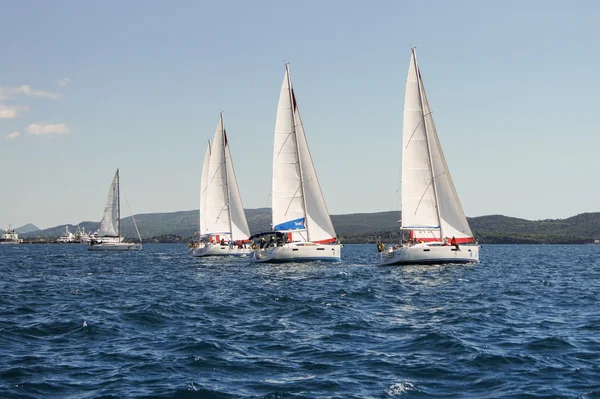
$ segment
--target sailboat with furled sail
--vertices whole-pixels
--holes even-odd
[[[131,215],[140,243],[132,243],[124,242],[124,238],[121,234],[120,185],[119,169],[117,169],[110,186],[103,217],[100,226],[97,237],[92,238],[89,242],[88,250],[93,251],[139,251],[143,247],[138,228],[132,213]]]
[[[378,244],[381,264],[387,265],[400,264],[417,264],[470,263],[479,261],[479,248],[474,239],[453,183],[439,140],[417,62],[416,49],[413,47],[406,86],[403,129],[401,207],[402,213],[401,230],[408,233],[408,239],[399,245],[386,248],[382,243]]]
[[[204,158],[201,181],[199,236],[198,242],[194,243],[193,255],[198,257],[231,255],[236,256],[248,255],[251,251],[248,240],[250,233],[243,207],[234,169],[222,113],[221,114],[212,144],[209,141]]]
[[[292,84],[287,63],[279,100],[275,131],[273,162],[272,197],[272,219],[273,231],[259,234],[252,237],[256,246],[252,259],[257,262],[270,262],[325,261],[340,261],[341,244],[337,243],[335,231],[328,212],[309,149]]]

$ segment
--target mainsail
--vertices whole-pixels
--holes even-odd
[[[293,240],[301,240],[321,243],[334,242],[336,236],[321,190],[308,145],[290,77],[288,64],[286,70],[280,94],[275,130],[273,165],[272,198],[272,221],[274,230],[294,233]]]
[[[223,115],[221,114],[211,149],[207,149],[203,170],[201,188],[201,214],[200,234],[217,234],[234,241],[248,239],[250,233],[242,204],[223,121]]]
[[[211,144],[209,139],[207,147],[204,158],[202,170],[201,174],[200,197],[199,227],[199,234],[202,235],[208,233],[207,228],[207,224],[206,219],[207,213],[206,208],[207,210],[208,176],[208,168],[211,152]]]
[[[431,240],[441,240],[445,237],[454,237],[463,242],[472,240],[472,234],[453,183],[439,140],[417,62],[415,49],[413,49],[407,79],[405,100],[403,132],[402,173],[402,229],[414,231],[415,237]]]
[[[120,237],[120,216],[119,185],[119,170],[117,169],[109,190],[103,217],[99,229],[99,236],[104,237]]]

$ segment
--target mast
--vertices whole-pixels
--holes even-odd
[[[117,169],[117,214],[118,234],[119,239],[121,236],[120,215],[120,184],[119,169]]]
[[[291,109],[292,117],[292,126],[294,137],[296,150],[296,154],[298,161],[298,166],[301,185],[302,193],[302,198],[304,213],[304,220],[305,226],[307,233],[307,241],[311,242],[310,237],[310,231],[308,227],[308,214],[306,206],[306,198],[303,173],[301,165],[298,142],[296,131],[295,114],[295,109],[296,105],[295,97],[293,94],[290,74],[289,69],[289,63],[285,63],[288,83],[288,91],[290,98]]]
[[[223,160],[225,171],[225,177],[227,197],[227,208],[229,219],[229,226],[230,242],[233,237],[233,230],[231,210],[231,196],[229,188],[229,182],[227,170],[227,158],[226,160],[227,155],[226,150],[227,140],[225,128],[223,118],[223,112],[220,113],[222,132],[222,143],[223,141],[222,148]]]
[[[425,119],[423,98],[422,95],[422,83],[420,73],[416,56],[416,48],[414,47],[410,50],[412,50],[412,54],[415,65],[415,71],[418,85],[419,99],[421,107],[421,113],[423,126],[425,130],[425,139],[427,144],[428,156],[428,160],[430,168],[431,182],[433,188],[434,196],[436,204],[436,212],[438,220],[438,224],[440,229],[440,239],[443,239],[443,235],[440,211],[439,207],[439,203],[432,160],[431,148],[427,126]]]

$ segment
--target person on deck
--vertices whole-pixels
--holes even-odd
[[[454,236],[453,236],[450,242],[451,245],[455,247],[456,250],[460,250],[459,246]]]

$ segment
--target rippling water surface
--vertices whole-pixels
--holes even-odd
[[[483,246],[478,265],[376,267],[375,245],[345,245],[342,262],[280,265],[251,264],[245,259],[203,259],[190,257],[184,245],[146,245],[141,253],[90,253],[80,245],[0,245],[0,398],[423,398],[427,397],[450,398],[600,398],[600,246]]]

